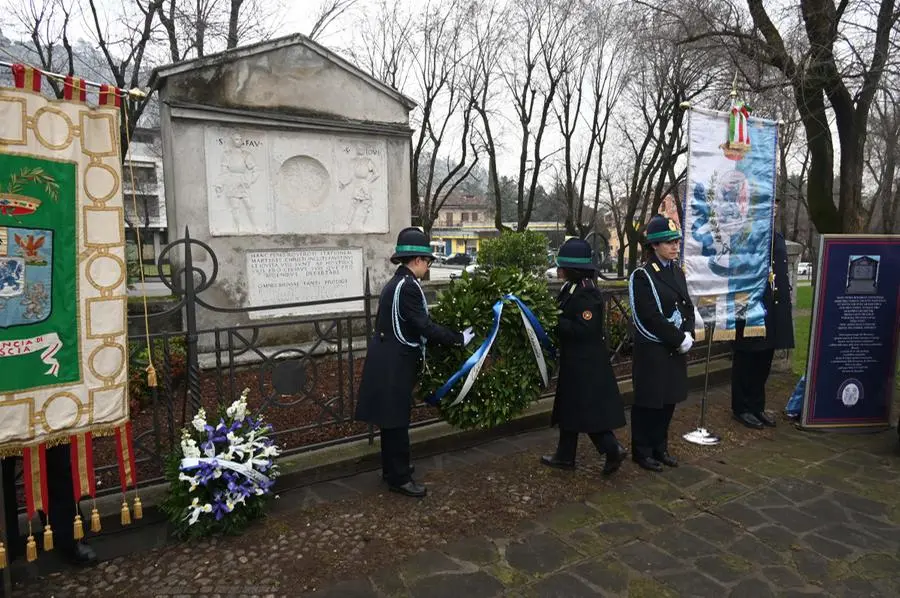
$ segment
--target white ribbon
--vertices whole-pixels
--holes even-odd
[[[263,474],[253,469],[251,465],[218,458],[201,457],[199,458],[183,458],[181,461],[181,470],[197,469],[201,464],[214,464],[226,469],[231,470],[255,482],[258,486],[262,487],[270,483],[270,479]]]
[[[479,359],[470,370],[458,395],[451,404],[452,407],[463,401],[474,384],[484,363],[489,355],[491,348],[499,333],[500,316],[502,312],[503,303],[499,302],[499,309],[496,313],[497,327],[493,334],[488,338],[486,347]],[[548,383],[548,375],[546,363],[538,336],[532,324],[521,305],[514,301],[518,308],[539,370],[545,387]]]
[[[0,358],[35,353],[42,350],[41,357],[42,362],[50,367],[44,374],[58,376],[60,364],[54,356],[63,346],[56,332],[47,334],[31,338],[0,341]]]

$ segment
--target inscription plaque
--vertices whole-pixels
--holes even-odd
[[[363,296],[363,249],[322,248],[316,249],[253,251],[246,253],[246,268],[248,288],[248,306],[252,307]],[[249,312],[250,319],[310,315],[322,312],[324,306],[313,306],[287,308]],[[363,300],[329,304],[327,312],[351,312],[364,310]]]

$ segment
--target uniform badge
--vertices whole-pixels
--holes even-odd
[[[677,231],[677,228],[675,223],[672,219],[668,219],[668,227],[670,231]]]
[[[592,319],[593,315],[591,311],[589,310],[585,310],[582,314],[582,318],[586,321],[590,321]]]
[[[660,272],[660,268],[658,264],[657,263],[653,263],[652,265],[653,269],[657,272]]]

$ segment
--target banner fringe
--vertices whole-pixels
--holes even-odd
[[[713,341],[731,341],[735,340],[736,336],[736,331],[732,329],[733,330],[728,330],[716,329],[713,334]]]
[[[766,326],[754,326],[752,327],[745,327],[744,330],[743,335],[745,338],[754,337],[766,337]]]
[[[70,439],[73,434],[84,433],[89,433],[95,438],[113,436],[117,428],[124,424],[120,424],[114,425],[110,425],[95,429],[86,430],[82,432],[65,431],[62,436],[52,436],[45,439],[42,437],[41,442],[48,448],[70,443]],[[23,450],[26,446],[30,446],[33,440],[23,441],[21,445],[8,445],[0,448],[0,458],[19,457],[23,455]]]
[[[697,342],[702,342],[706,340],[706,332],[705,328],[695,328],[694,333],[694,340]]]

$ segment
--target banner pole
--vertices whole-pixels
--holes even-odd
[[[714,324],[705,326],[707,341],[707,352],[705,364],[704,389],[701,402],[701,412],[699,425],[697,429],[682,436],[687,442],[700,445],[715,445],[721,442],[719,438],[706,429],[705,420],[708,396],[709,374],[709,369],[711,358],[711,351],[713,340]]]

